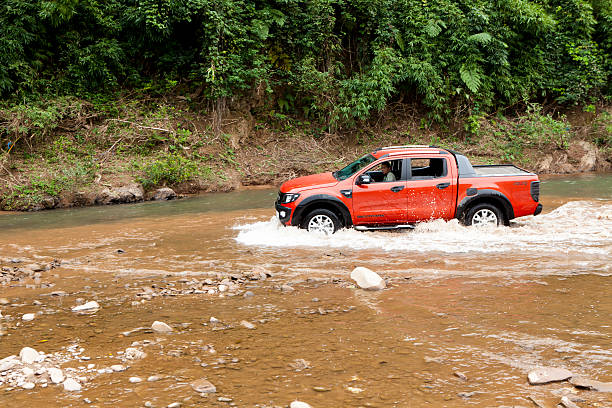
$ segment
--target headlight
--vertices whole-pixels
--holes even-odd
[[[289,194],[285,194],[282,200],[282,203],[290,203],[296,201],[300,195],[301,194],[293,193],[287,193]]]

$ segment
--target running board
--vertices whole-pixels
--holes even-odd
[[[362,226],[358,226],[354,227],[355,230],[360,231],[367,231],[386,230],[390,230],[409,229],[413,229],[416,227],[413,225],[394,225],[392,226],[382,226],[374,227]]]

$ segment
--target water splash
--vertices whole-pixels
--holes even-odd
[[[393,232],[361,232],[350,229],[340,231],[330,236],[312,233],[293,227],[283,227],[274,216],[271,220],[234,226],[238,233],[235,239],[238,243],[249,246],[279,247],[326,248],[349,248],[355,250],[369,249],[390,252],[418,253],[437,252],[457,254],[464,253],[488,253],[492,254],[519,251],[523,253],[539,254],[552,253],[570,255],[574,253],[595,255],[612,260],[612,204],[599,202],[576,201],[568,203],[549,213],[535,217],[526,217],[514,221],[510,227],[488,228],[465,227],[456,220],[447,221],[437,220],[419,224],[413,231]]]

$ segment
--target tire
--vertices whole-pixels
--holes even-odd
[[[336,214],[329,210],[325,209],[316,209],[308,213],[301,226],[301,227],[311,232],[321,232],[330,235],[334,233],[342,227],[342,223]]]
[[[506,223],[499,208],[494,205],[486,203],[480,203],[469,209],[464,219],[464,224],[467,226],[486,226],[493,225],[498,226]]]

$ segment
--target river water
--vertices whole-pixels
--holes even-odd
[[[531,397],[552,408],[567,394],[581,406],[612,407],[611,394],[579,390],[564,382],[531,387],[525,376],[535,366],[561,367],[595,380],[612,382],[612,175],[590,175],[578,177],[545,179],[542,184],[543,215],[514,220],[510,227],[487,229],[465,228],[455,221],[422,223],[412,232],[359,232],[349,229],[330,236],[313,235],[299,229],[282,227],[272,215],[276,190],[266,189],[203,196],[168,202],[0,215],[0,259],[3,267],[60,260],[62,266],[0,287],[4,332],[0,340],[1,359],[27,346],[63,357],[61,368],[78,371],[84,389],[71,394],[54,385],[27,390],[0,385],[0,406],[110,406],[142,406],[146,402],[162,408],[176,401],[186,406],[285,407],[296,398],[317,407],[532,406]],[[161,288],[186,288],[194,281],[255,272],[271,275],[268,280],[248,281],[237,291],[156,296]],[[368,293],[353,287],[347,275],[356,266],[366,266],[389,280],[388,290]],[[188,384],[197,378],[206,378],[217,386],[217,393],[200,396]],[[93,314],[77,315],[70,310],[80,300],[96,300],[102,307]],[[149,325],[159,319],[176,329],[165,336],[146,329],[125,335],[126,331]],[[120,353],[133,343],[148,354],[143,360],[122,362]],[[111,373],[97,371],[119,362],[130,366],[125,372]],[[24,313],[37,313],[30,323],[19,320]],[[245,319],[257,327],[250,331],[239,325]],[[158,381],[145,381],[151,374],[164,377]],[[64,291],[66,296],[49,296],[53,291]],[[134,376],[145,379],[140,383],[128,382]],[[244,290],[253,291],[254,297],[243,297]],[[70,345],[84,351],[72,355]],[[295,290],[278,290],[289,283]],[[221,321],[211,325],[211,315]]]

